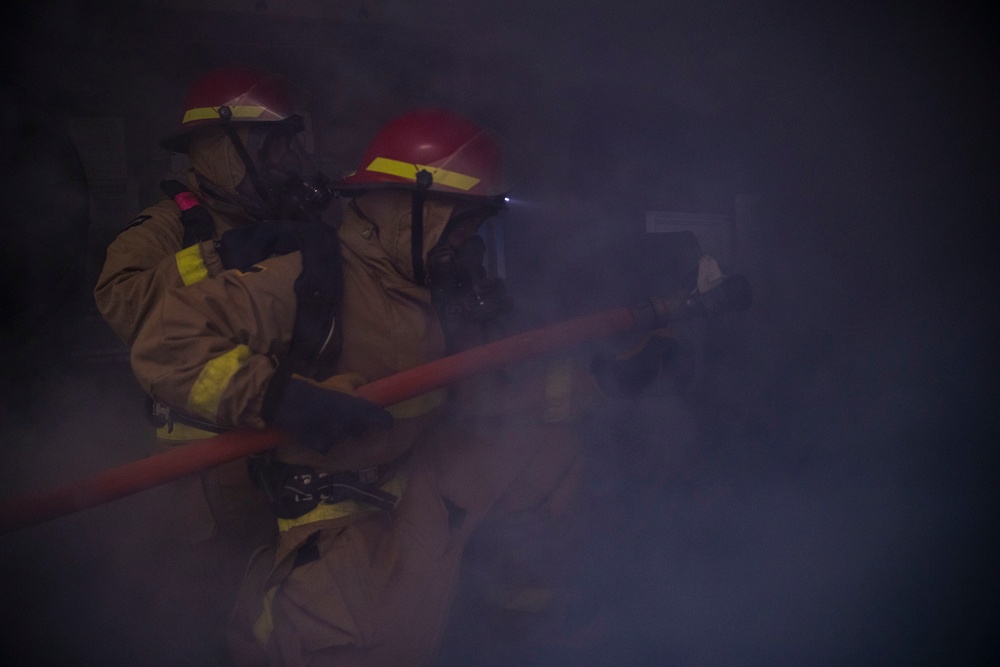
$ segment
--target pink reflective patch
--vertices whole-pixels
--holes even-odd
[[[196,196],[190,192],[183,192],[175,196],[174,200],[181,210],[185,211],[196,206],[200,203]]]

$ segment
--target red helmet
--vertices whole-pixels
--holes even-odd
[[[244,123],[275,122],[284,122],[302,127],[302,118],[295,113],[301,106],[303,96],[300,90],[285,79],[250,67],[229,66],[214,70],[204,75],[191,86],[184,101],[182,117],[177,131],[159,143],[161,147],[174,152],[186,152],[190,132],[195,129],[228,121]]]
[[[425,108],[410,111],[392,120],[380,130],[366,151],[357,170],[341,181],[344,191],[357,191],[382,187],[397,187],[407,189],[424,189],[475,200],[501,198],[503,194],[499,145],[486,130],[467,118],[443,109]],[[422,172],[429,174],[430,184],[426,179]]]

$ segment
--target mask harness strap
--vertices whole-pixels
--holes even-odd
[[[236,128],[231,121],[232,117],[232,111],[228,106],[222,105],[218,111],[220,118],[224,121],[223,126],[229,138],[245,167],[258,196],[269,206],[273,204],[269,191],[264,185],[252,160],[245,146],[239,137]]]
[[[413,268],[414,282],[419,285],[424,285],[426,281],[426,273],[423,255],[423,226],[423,218],[424,204],[426,200],[426,193],[434,180],[432,174],[426,170],[420,170],[416,175],[416,190],[413,194],[411,214],[411,257]]]

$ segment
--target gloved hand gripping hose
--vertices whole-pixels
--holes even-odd
[[[335,388],[293,374],[280,389],[280,396],[269,416],[268,423],[275,428],[291,433],[297,443],[320,453],[327,453],[333,445],[353,436],[360,436],[370,425],[387,429],[392,426],[393,418],[389,412],[351,391],[351,387]],[[334,376],[333,380],[345,376]]]

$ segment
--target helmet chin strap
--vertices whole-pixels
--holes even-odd
[[[426,284],[426,272],[423,254],[423,241],[424,233],[423,216],[426,193],[433,181],[433,175],[428,170],[420,170],[416,175],[416,182],[417,188],[412,195],[411,220],[411,258],[415,283],[419,285]]]
[[[245,167],[251,182],[257,194],[264,206],[274,206],[267,189],[264,185],[255,165],[231,120],[233,111],[227,106],[223,105],[219,109],[219,116],[224,121],[223,126],[229,138]]]
[[[222,125],[230,141],[244,165],[251,184],[260,203],[253,202],[237,189],[237,197],[242,198],[248,205],[262,209],[263,217],[274,216],[302,220],[318,221],[322,212],[336,195],[328,186],[330,179],[318,172],[312,181],[306,181],[300,174],[284,170],[274,169],[288,176],[287,182],[283,183],[280,192],[276,191],[278,184],[269,182],[261,175],[232,122],[232,110],[224,105],[219,108],[219,117],[225,121]],[[301,119],[299,119],[299,127],[297,131],[301,131]]]

